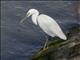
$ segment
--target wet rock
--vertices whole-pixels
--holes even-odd
[[[69,32],[69,33],[66,34],[68,38],[66,41],[64,41],[58,38],[54,38],[56,39],[51,41],[47,44],[48,49],[47,47],[45,50],[41,50],[36,54],[34,54],[33,58],[32,56],[32,60],[80,60],[80,26],[76,26],[76,27],[71,28]]]

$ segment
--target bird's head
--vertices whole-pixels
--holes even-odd
[[[29,9],[29,10],[26,15],[20,22],[21,24],[25,19],[26,21],[26,17],[27,18],[38,12],[38,10],[34,9]]]
[[[26,15],[28,17],[38,12],[36,9],[29,9],[29,10]]]

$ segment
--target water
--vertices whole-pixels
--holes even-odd
[[[32,2],[24,1],[2,1],[1,4],[1,56],[2,58],[0,59],[5,60],[30,60],[31,56],[35,53],[42,47],[43,47],[45,40],[45,33],[38,27],[33,24],[30,18],[23,23],[24,24],[19,24],[20,20],[24,17],[26,13],[30,8],[34,8],[39,10],[41,14],[42,13],[46,14],[48,15],[55,19],[60,25],[64,32],[66,33],[66,32],[70,30],[68,29],[77,24],[80,24],[79,20],[78,20],[74,17],[76,16],[75,13],[76,15],[75,10],[75,3],[77,2],[65,1],[66,2],[62,1],[52,1],[54,2],[50,1],[52,2],[48,1],[47,2],[45,1],[36,1]]]

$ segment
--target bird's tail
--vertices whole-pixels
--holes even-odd
[[[65,34],[63,34],[58,37],[64,40],[67,40],[67,38]]]
[[[57,29],[54,29],[54,34],[60,38],[64,40],[67,40],[67,38],[65,34],[63,32],[60,27],[57,27]]]
[[[58,31],[56,30],[58,32],[54,33],[57,34],[55,35],[62,39],[65,40],[67,40],[67,37],[66,36],[60,28]]]

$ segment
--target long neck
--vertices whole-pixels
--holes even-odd
[[[39,12],[36,13],[32,15],[32,20],[35,25],[37,25],[37,20],[39,13]]]

